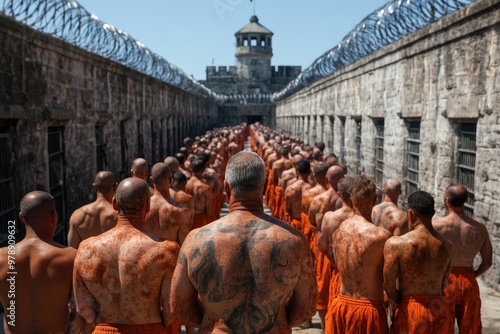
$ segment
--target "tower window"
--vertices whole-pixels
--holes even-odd
[[[261,47],[265,47],[266,46],[266,42],[265,39],[261,39],[260,44]]]
[[[243,40],[243,46],[248,46],[248,40],[249,39],[245,38]]]
[[[258,41],[257,38],[253,37],[251,39],[251,46],[256,46],[258,45]]]

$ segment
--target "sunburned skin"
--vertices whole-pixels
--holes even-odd
[[[339,227],[341,223],[350,218],[355,214],[351,207],[344,203],[343,202],[343,206],[339,209],[335,211],[331,211],[326,213],[323,218],[320,231],[318,234],[318,250],[325,254],[328,258],[333,265],[335,261],[333,256],[332,247],[332,237],[335,232]]]
[[[204,213],[208,218],[211,214],[211,189],[208,185],[203,182],[196,176],[192,175],[188,182],[186,186],[186,192],[194,197],[194,213]]]
[[[388,230],[392,235],[397,236],[405,234],[408,230],[408,222],[406,217],[406,213],[402,211],[393,203],[383,202],[373,208],[372,219],[375,225],[382,227]]]
[[[285,203],[286,211],[289,217],[301,220],[302,204],[302,193],[306,191],[312,187],[310,184],[302,179],[299,179],[287,187],[285,193]]]

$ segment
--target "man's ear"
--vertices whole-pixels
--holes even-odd
[[[149,198],[148,197],[145,208],[145,213],[148,213],[150,210],[150,203],[151,199]]]
[[[112,201],[113,208],[114,210],[118,210],[118,208],[116,198],[117,197],[113,196]]]
[[[226,195],[228,202],[229,202],[231,195],[231,188],[227,181],[225,180],[224,179],[224,184],[223,184]]]

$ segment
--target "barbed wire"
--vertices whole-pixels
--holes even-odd
[[[76,0],[0,0],[0,13],[44,33],[52,35],[65,41],[175,86],[198,96],[209,99],[219,104],[230,103],[246,104],[251,103],[274,103],[287,97],[321,79],[329,76],[378,50],[407,36],[421,28],[474,2],[476,0],[393,0],[370,14],[362,21],[337,45],[323,54],[280,91],[272,94],[242,95],[227,95],[219,94],[208,88],[162,57],[154,53],[142,43],[121,30],[100,20],[97,16],[87,11]]]
[[[271,101],[275,102],[280,101],[319,80],[329,76],[340,70],[397,41],[415,32],[419,29],[431,23],[455,12],[476,1],[474,0],[392,0],[370,14],[351,30],[340,43],[320,56],[308,67],[304,70],[283,89],[272,95]]]

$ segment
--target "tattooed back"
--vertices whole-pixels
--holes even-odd
[[[187,275],[201,297],[204,312],[199,333],[291,333],[290,324],[305,320],[314,311],[316,286],[310,253],[306,242],[302,234],[285,223],[263,214],[259,216],[243,211],[238,211],[230,214],[222,219],[193,232],[185,241],[190,243],[184,247],[186,257],[178,261],[187,260]]]

